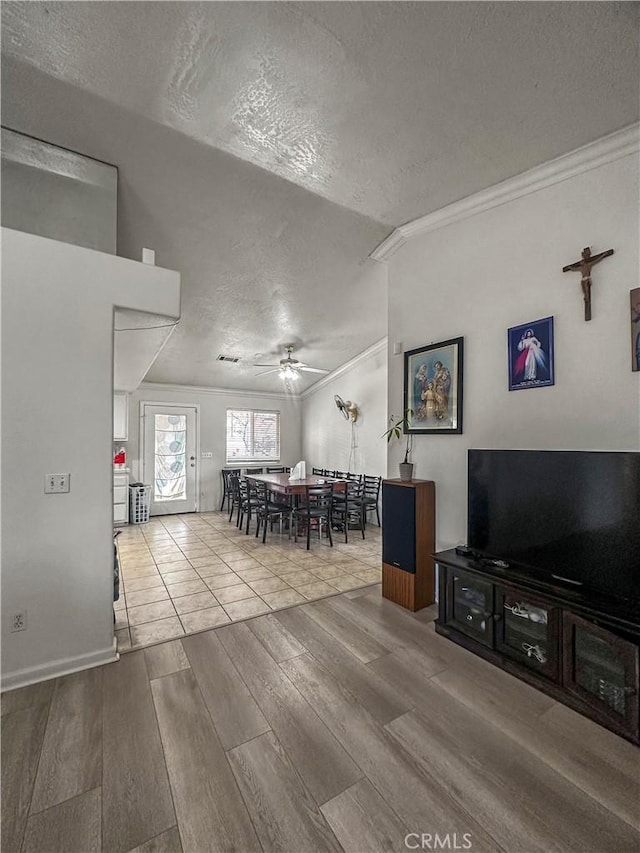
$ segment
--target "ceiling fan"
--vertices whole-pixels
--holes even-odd
[[[334,400],[338,409],[346,420],[350,420],[354,423],[356,422],[358,415],[358,409],[357,405],[349,400],[345,401],[338,395],[334,395]]]
[[[329,370],[312,367],[292,357],[293,347],[290,345],[285,347],[286,357],[280,360],[279,365],[265,364],[254,364],[253,367],[264,367],[271,368],[255,375],[261,376],[279,372],[282,378],[293,380],[299,378],[300,372],[306,372],[322,374],[326,374],[330,372]]]

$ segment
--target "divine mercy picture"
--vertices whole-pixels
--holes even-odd
[[[404,401],[405,413],[410,409],[409,420],[410,428],[405,432],[432,434],[449,433],[462,434],[463,338],[457,338],[405,352]]]
[[[508,357],[509,391],[554,385],[553,317],[548,317],[508,329]]]
[[[630,302],[631,340],[632,366],[632,372],[640,371],[640,288],[635,288],[630,291]]]

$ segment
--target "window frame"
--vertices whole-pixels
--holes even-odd
[[[234,407],[228,407],[226,411],[225,426],[225,456],[226,464],[234,464],[245,465],[279,463],[281,459],[281,410],[258,409]],[[229,420],[232,413],[246,413],[250,415],[250,434],[251,456],[229,456]],[[277,454],[269,457],[255,455],[255,421],[256,415],[275,415],[277,434],[276,438],[277,446]]]

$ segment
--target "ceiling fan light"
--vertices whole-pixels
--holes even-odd
[[[281,371],[281,375],[283,379],[297,380],[299,373],[291,365],[287,364],[288,365],[284,365]]]

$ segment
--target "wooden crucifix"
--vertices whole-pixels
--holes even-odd
[[[615,254],[613,249],[602,252],[596,255],[591,255],[590,247],[585,247],[582,251],[580,260],[563,267],[563,272],[572,271],[581,271],[581,284],[585,309],[585,321],[591,321],[591,268],[605,258]]]

